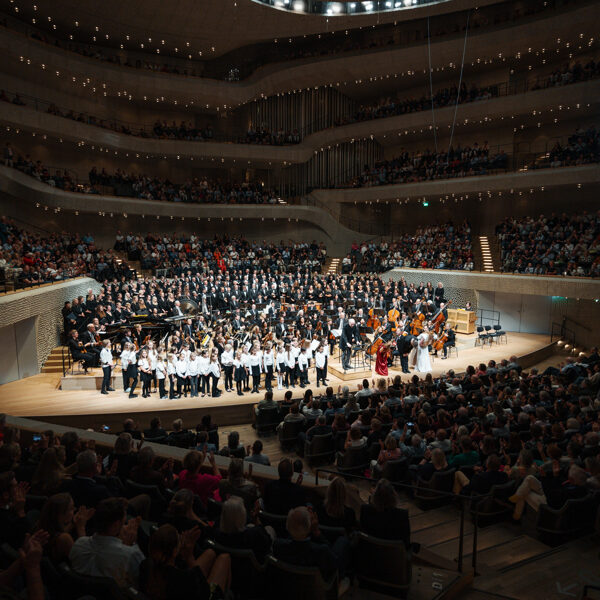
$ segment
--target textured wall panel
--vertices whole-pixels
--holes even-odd
[[[37,360],[39,369],[53,348],[59,345],[62,326],[62,317],[61,310],[65,301],[70,301],[74,298],[81,295],[85,296],[90,288],[97,294],[100,289],[100,284],[91,278],[83,277],[70,281],[7,295],[0,297],[0,327],[5,327],[31,317],[37,317],[37,330],[36,334],[37,346]]]

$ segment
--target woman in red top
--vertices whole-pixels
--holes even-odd
[[[380,375],[386,377],[388,376],[388,358],[391,352],[390,347],[390,343],[384,343],[380,345],[377,351],[375,368],[375,372]]]
[[[193,450],[184,457],[183,464],[184,469],[179,473],[179,489],[188,489],[198,496],[204,505],[206,506],[208,499],[213,496],[213,492],[218,488],[219,482],[222,478],[215,461],[214,455],[212,452],[208,455],[209,461],[213,471],[213,475],[206,473],[200,473],[200,469],[207,454]]]

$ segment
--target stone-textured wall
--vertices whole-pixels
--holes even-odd
[[[403,277],[408,284],[413,283],[418,286],[421,282],[427,283],[430,280],[435,288],[440,281],[444,284],[445,296],[447,299],[452,300],[453,308],[464,308],[467,301],[471,302],[475,311],[477,307],[477,299],[475,290],[457,283],[456,272],[452,271],[433,270],[395,269],[384,274],[384,280],[390,279],[394,280],[398,280]]]
[[[69,301],[80,295],[86,295],[90,288],[97,294],[100,289],[100,284],[91,278],[83,277],[68,281],[8,295],[0,297],[0,327],[8,326],[28,318],[37,317],[36,339],[38,368],[41,367],[53,348],[60,344],[60,333],[62,329],[62,317],[61,310],[65,301]]]

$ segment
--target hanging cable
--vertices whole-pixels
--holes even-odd
[[[467,41],[469,25],[470,15],[470,10],[467,15],[467,18],[465,34],[463,49],[462,59],[457,96],[455,107],[454,115],[449,143],[447,159],[449,164],[449,153],[452,146],[453,135],[455,127],[457,112],[460,96],[462,81],[465,59]]]
[[[432,82],[432,67],[431,58],[430,35],[430,18],[428,15],[427,20],[428,51],[429,69],[430,95],[431,97],[432,122],[433,126],[433,130],[435,149],[436,155],[438,152],[437,137],[435,117],[434,104],[434,100]]]

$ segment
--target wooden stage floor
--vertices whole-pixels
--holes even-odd
[[[93,427],[99,422],[119,423],[126,415],[134,415],[144,425],[158,413],[166,424],[173,418],[186,414],[192,419],[210,411],[213,416],[218,413],[218,422],[222,424],[235,424],[248,423],[253,420],[252,406],[262,398],[263,392],[256,394],[246,393],[242,398],[233,393],[224,393],[218,398],[207,397],[160,400],[157,393],[144,400],[141,395],[131,400],[121,389],[104,396],[94,390],[60,390],[60,374],[40,374],[0,386],[0,411],[14,416],[47,418],[51,422],[74,426]],[[436,376],[450,369],[461,372],[470,364],[477,365],[490,359],[499,360],[514,355],[524,358],[524,366],[530,366],[547,357],[550,341],[549,336],[508,332],[508,344],[495,344],[490,347],[473,347],[474,336],[459,336],[459,355],[446,360],[434,359],[432,375]],[[330,374],[329,383],[336,392],[339,385],[347,385],[354,391],[363,378],[343,381]],[[315,395],[325,391],[325,386],[315,387],[314,368],[309,374],[310,387]],[[410,376],[401,374],[400,368],[390,368],[390,377],[400,374],[404,380]],[[282,400],[286,390],[274,390],[276,400]],[[300,398],[304,390],[296,385],[293,397]]]

